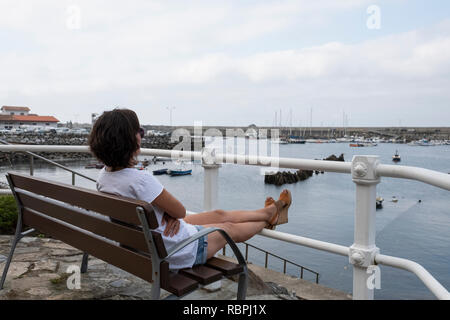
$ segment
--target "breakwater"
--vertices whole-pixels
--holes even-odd
[[[14,135],[0,135],[0,139],[11,144],[30,145],[68,145],[73,146],[88,145],[88,135],[75,135],[77,134],[60,135],[52,133],[43,134],[25,133]],[[151,136],[142,139],[141,146],[142,148],[163,149],[171,149],[179,142],[171,142],[170,137],[164,136]],[[37,154],[51,160],[80,160],[93,158],[92,154],[88,153],[68,153],[61,152],[55,153],[41,152]],[[28,161],[30,156],[22,152],[12,152],[10,153],[0,152],[0,165],[8,165],[17,162],[21,162]]]
[[[286,171],[280,171],[273,174],[266,174],[264,181],[267,184],[273,184],[277,186],[280,186],[284,184],[289,184],[298,182],[303,181],[309,179],[313,175],[314,171],[308,170],[297,170],[296,172]],[[338,157],[334,154],[322,160],[331,161],[345,161],[343,153]],[[324,172],[315,171],[316,174],[322,173],[323,174]]]

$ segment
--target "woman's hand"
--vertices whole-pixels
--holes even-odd
[[[166,237],[167,236],[173,237],[176,233],[177,234],[180,228],[180,223],[179,219],[174,218],[164,212],[164,213],[161,224],[163,227],[166,223],[167,225],[163,233]]]

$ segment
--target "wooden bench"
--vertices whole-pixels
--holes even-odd
[[[178,245],[168,253],[159,232],[151,231],[159,226],[151,205],[146,202],[128,198],[120,197],[16,173],[8,173],[7,178],[18,205],[18,221],[15,235],[9,256],[5,265],[0,285],[2,290],[15,248],[20,239],[36,230],[60,240],[84,252],[80,272],[86,273],[88,265],[88,254],[93,256],[147,281],[152,284],[151,299],[160,299],[160,288],[172,293],[168,298],[177,298],[185,296],[200,287],[230,276],[239,275],[237,299],[245,299],[247,287],[247,266],[244,258],[235,243],[224,230],[216,228],[206,228]],[[212,232],[219,232],[227,241],[238,259],[238,265],[215,257],[208,260],[206,264],[177,272],[169,270],[168,258],[190,243]],[[33,228],[23,232],[25,225]]]

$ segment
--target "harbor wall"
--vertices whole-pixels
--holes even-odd
[[[345,127],[280,127],[256,126],[252,125],[247,127],[239,126],[202,126],[202,132],[203,136],[207,130],[209,135],[213,132],[211,129],[218,129],[224,137],[227,129],[232,130],[241,130],[245,133],[249,128],[253,128],[257,130],[262,129],[267,129],[267,137],[271,138],[271,129],[278,129],[281,135],[293,135],[308,139],[334,139],[346,136],[361,136],[368,138],[379,137],[389,139],[395,138],[399,141],[404,141],[409,142],[425,138],[432,140],[450,140],[450,127]],[[148,130],[155,130],[165,132],[172,132],[177,129],[187,129],[193,136],[194,132],[194,126],[175,126],[149,125],[144,127]]]
[[[88,145],[88,135],[76,135],[72,134],[68,135],[59,135],[50,133],[46,134],[22,133],[15,135],[0,135],[0,139],[11,144],[40,145],[69,145],[73,146]],[[162,136],[157,136],[153,137],[145,137],[142,141],[142,148],[167,149],[172,149],[177,143],[170,142],[170,137]],[[93,158],[92,154],[86,153],[49,153],[43,152],[37,154],[51,160],[79,160]],[[16,152],[10,153],[0,152],[0,165],[8,165],[12,163],[29,161],[30,156],[22,152]]]

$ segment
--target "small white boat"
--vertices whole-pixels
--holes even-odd
[[[400,162],[401,160],[401,158],[399,154],[398,155],[398,151],[397,150],[395,154],[392,158],[392,160],[395,162]]]
[[[279,144],[287,144],[289,143],[286,139],[280,138],[282,139],[278,138],[280,139],[272,139],[272,143]]]
[[[377,197],[376,200],[376,209],[381,209],[383,207],[383,203],[384,199],[381,197]]]

